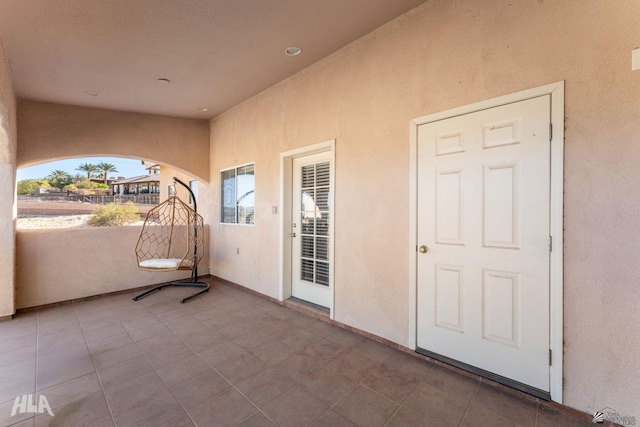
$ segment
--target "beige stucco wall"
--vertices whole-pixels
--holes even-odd
[[[210,208],[211,204],[211,194],[210,185],[206,182],[199,180],[192,176],[166,166],[160,166],[160,200],[163,201],[168,197],[168,186],[174,184],[173,178],[176,177],[188,185],[194,179],[198,181],[196,199],[198,212],[203,218],[205,224],[210,224],[215,223],[217,217],[212,217]],[[187,203],[189,199],[189,194],[187,190],[179,184],[176,184],[178,198],[179,197]],[[211,236],[212,240],[216,236]]]
[[[22,230],[17,232],[16,274],[16,309],[25,308],[135,288],[190,277],[190,271],[162,272],[150,272],[138,269],[134,250],[142,227],[137,226],[68,229],[34,230]],[[198,268],[200,275],[207,274],[209,269],[208,248],[205,247],[205,254]],[[189,295],[189,290],[185,288],[185,296]]]
[[[209,130],[207,121],[159,116],[21,100],[18,104],[18,141],[17,166],[22,167],[49,161],[72,157],[101,156],[109,155],[147,160],[160,164],[168,165],[197,177],[205,182],[209,181]]]
[[[441,0],[428,2],[211,121],[212,214],[219,222],[219,170],[255,160],[256,170],[256,226],[247,227],[212,225],[212,272],[276,298],[278,294],[278,215],[273,215],[270,207],[279,203],[279,152],[336,138],[335,241],[335,319],[407,346],[408,341],[409,149],[409,122],[412,118],[562,80],[566,82],[564,336],[564,403],[588,413],[608,406],[640,420],[640,330],[640,288],[638,284],[640,241],[636,214],[640,208],[640,167],[640,71],[631,72],[631,50],[640,45],[640,1],[626,0],[572,2],[511,0]]]
[[[16,206],[15,178],[16,174],[16,147],[17,143],[16,128],[16,100],[12,87],[11,72],[4,49],[0,40],[0,201],[0,268],[0,318],[14,314],[14,288],[15,232]]]

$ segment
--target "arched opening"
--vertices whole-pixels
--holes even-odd
[[[173,177],[179,175],[188,182],[197,183],[192,176],[168,166],[155,162],[123,157],[73,157],[17,169],[17,207],[18,215],[17,230],[32,229],[72,228],[98,224],[103,225],[132,225],[139,224],[149,210],[169,196],[168,188]],[[97,209],[103,214],[105,205],[110,207],[114,220],[106,218],[94,222]]]

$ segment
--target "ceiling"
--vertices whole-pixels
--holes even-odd
[[[416,6],[425,0],[0,0],[0,36],[11,66],[14,90],[18,98],[66,104],[180,117],[209,118],[219,114],[317,61]],[[303,49],[299,56],[286,56],[285,49],[294,46]],[[99,96],[90,96],[87,92],[97,92]],[[169,79],[169,83],[157,79]]]

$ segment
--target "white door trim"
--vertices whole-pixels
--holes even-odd
[[[330,151],[331,171],[331,184],[329,201],[331,208],[331,216],[329,228],[330,238],[329,246],[330,278],[330,287],[332,295],[330,302],[330,318],[334,320],[334,309],[335,303],[333,283],[334,271],[334,240],[335,196],[335,139],[280,153],[280,191],[279,252],[279,289],[278,300],[283,301],[292,296],[292,270],[291,266],[292,252],[291,238],[293,159],[323,152]]]
[[[408,340],[409,348],[416,349],[417,343],[417,184],[418,158],[418,127],[424,124],[545,95],[551,95],[551,123],[552,127],[551,150],[550,226],[550,233],[552,240],[552,250],[550,256],[550,348],[552,352],[550,371],[550,394],[553,401],[562,403],[563,341],[563,190],[564,116],[564,80],[535,88],[416,118],[410,121],[410,177],[409,188],[410,192],[409,245],[409,333]]]

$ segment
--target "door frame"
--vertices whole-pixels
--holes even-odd
[[[564,110],[564,80],[542,86],[443,111],[412,119],[410,123],[410,178],[409,187],[410,191],[409,246],[409,334],[408,338],[409,348],[417,349],[417,250],[418,246],[417,235],[417,200],[418,156],[418,126],[428,123],[546,95],[551,95],[551,115],[550,120],[552,128],[550,170],[550,233],[552,248],[550,255],[550,310],[550,394],[553,401],[562,403],[563,343],[563,228]]]
[[[330,319],[334,319],[335,296],[334,289],[334,248],[335,188],[335,139],[280,153],[280,202],[281,214],[279,220],[279,292],[278,297],[279,301],[284,301],[292,297],[292,248],[291,237],[292,211],[293,171],[293,159],[310,155],[326,152],[330,152],[331,171],[330,176],[331,183],[330,188],[329,202],[331,207],[329,230],[329,255],[330,271],[329,286],[331,294],[329,309]]]

